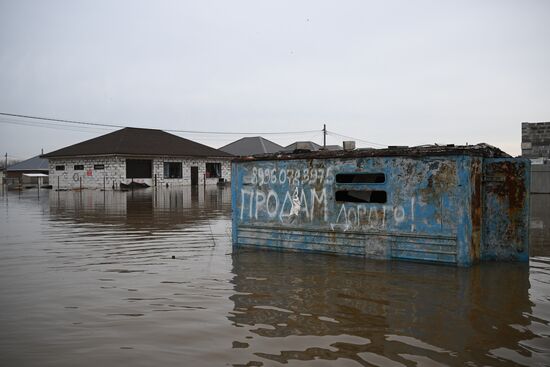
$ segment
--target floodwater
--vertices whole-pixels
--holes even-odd
[[[31,191],[0,196],[0,366],[283,366],[428,366],[459,365],[550,366],[550,258],[544,230],[549,225],[543,209],[535,220],[534,253],[529,264],[491,263],[466,269],[443,266],[308,254],[231,249],[230,190],[214,188],[124,192],[83,191],[79,192]]]

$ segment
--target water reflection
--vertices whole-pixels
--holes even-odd
[[[0,359],[2,365],[96,366],[101,365],[190,365],[194,366],[243,365],[269,366],[280,365],[334,366],[361,365],[397,366],[430,365],[545,365],[550,358],[550,258],[532,257],[530,264],[486,264],[468,269],[399,262],[367,261],[363,259],[298,253],[284,253],[231,248],[230,188],[182,188],[122,192],[102,191],[54,192],[38,197],[34,191],[4,195],[0,203]]]
[[[141,229],[150,227],[167,229],[185,224],[190,225],[194,222],[221,216],[228,217],[231,203],[230,190],[226,188],[209,187],[205,189],[194,187],[186,187],[178,189],[164,190],[145,189],[125,192],[115,191],[98,191],[86,190],[79,192],[59,192],[53,191],[49,192],[50,220],[55,221],[69,219],[93,223],[114,224],[123,224],[127,226]]]
[[[235,304],[230,320],[237,326],[246,326],[258,337],[273,339],[272,343],[255,344],[253,340],[237,340],[238,345],[246,342],[252,350],[251,361],[261,358],[283,363],[299,360],[335,359],[348,359],[363,365],[395,362],[404,364],[435,362],[447,365],[456,365],[474,361],[476,365],[513,365],[524,358],[537,363],[537,358],[523,342],[536,337],[528,328],[531,322],[532,304],[529,298],[529,267],[524,264],[489,264],[468,269],[395,262],[381,262],[304,254],[240,250],[233,253],[233,269],[236,294],[230,297]]]
[[[550,194],[531,194],[530,207],[530,247],[531,256],[550,256]]]

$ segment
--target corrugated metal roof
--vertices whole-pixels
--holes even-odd
[[[60,149],[43,155],[44,158],[49,158],[79,156],[89,156],[110,155],[114,154],[125,155],[156,156],[160,155],[171,156],[202,157],[230,157],[233,155],[207,146],[157,129],[129,128],[124,128],[114,132]]]
[[[39,170],[48,171],[49,169],[48,164],[48,160],[40,157],[41,156],[36,156],[21,162],[8,166],[7,171],[35,171]]]
[[[257,154],[275,153],[283,149],[283,147],[275,143],[260,136],[255,137],[245,137],[219,148],[219,150],[238,156],[245,156]]]

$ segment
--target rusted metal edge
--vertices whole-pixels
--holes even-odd
[[[408,157],[443,156],[461,155],[491,158],[510,158],[511,156],[498,148],[485,143],[481,143],[476,145],[448,146],[441,146],[437,145],[410,147],[396,147],[381,149],[359,149],[351,151],[345,151],[341,150],[335,151],[325,151],[299,152],[293,153],[287,152],[283,152],[234,158],[234,162],[258,161],[275,160],[319,159],[338,158],[386,157],[390,156],[395,157],[399,156]]]

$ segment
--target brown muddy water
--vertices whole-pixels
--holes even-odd
[[[205,191],[189,189],[123,192],[81,191],[77,192],[31,191],[0,196],[0,366],[283,366],[432,366],[455,365],[480,366],[550,366],[550,262],[547,229],[548,205],[542,207],[533,229],[537,243],[530,264],[483,264],[469,269],[412,263],[368,260],[323,255],[231,249],[230,190],[213,188]]]

